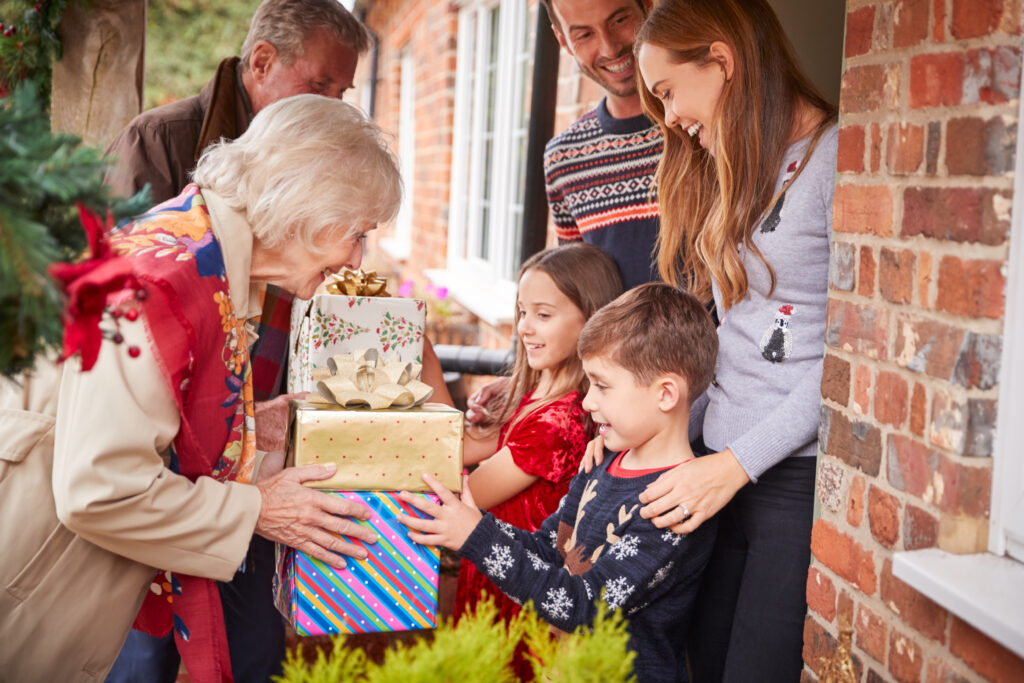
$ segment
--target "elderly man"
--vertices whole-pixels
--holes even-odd
[[[370,47],[370,38],[364,26],[336,0],[264,0],[254,14],[240,57],[229,57],[219,63],[215,76],[197,95],[141,113],[115,138],[106,152],[119,160],[105,180],[118,194],[131,195],[148,184],[155,204],[176,197],[190,181],[189,176],[206,147],[221,139],[235,140],[247,130],[255,114],[284,97],[310,93],[340,99],[352,85],[358,57]],[[244,566],[230,583],[219,584],[236,680],[266,680],[279,672],[284,650],[284,629],[272,601],[273,544],[256,536]],[[251,350],[254,397],[256,401],[257,447],[267,452],[282,448],[287,396],[280,396],[288,347],[288,331],[292,294],[269,284],[264,293],[257,340]],[[156,639],[133,629],[109,677],[111,682],[175,680],[179,658],[172,638]],[[437,378],[441,376],[439,365],[435,363]]]

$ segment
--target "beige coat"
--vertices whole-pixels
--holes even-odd
[[[166,468],[168,448],[178,429],[180,418],[151,353],[132,359],[124,350],[133,343],[148,351],[143,324],[123,325],[124,345],[104,342],[96,367],[81,373],[73,360],[62,370],[42,365],[28,384],[3,380],[0,389],[0,587],[0,682],[101,681],[113,664],[157,568],[229,581],[244,557],[259,514],[261,496],[255,487],[205,478],[192,482]],[[218,239],[234,248],[224,249],[231,298],[239,312],[254,313],[248,283],[251,233],[241,217],[204,192]]]

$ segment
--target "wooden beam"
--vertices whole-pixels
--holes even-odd
[[[83,0],[73,0],[66,9],[59,29],[64,50],[62,59],[54,64],[52,100],[52,130],[71,132],[82,137],[86,143],[104,149],[117,132],[142,110],[143,94],[146,15],[146,0],[90,0],[86,9]]]

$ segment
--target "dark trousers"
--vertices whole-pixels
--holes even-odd
[[[810,558],[810,539],[813,513],[816,458],[798,457],[784,460],[761,476],[757,484],[747,484],[719,514],[716,543],[698,593],[696,609],[688,639],[688,648],[694,683],[746,683],[750,681],[792,683],[799,681],[802,667],[802,636],[806,607],[806,583]]]
[[[273,542],[255,535],[250,545],[244,571],[238,571],[231,583],[218,583],[224,615],[233,678],[240,683],[262,683],[281,673],[285,650],[285,633],[283,620],[273,603],[272,586],[275,559]],[[180,661],[172,633],[163,638],[155,638],[133,628],[106,680],[110,683],[173,683],[177,677]]]

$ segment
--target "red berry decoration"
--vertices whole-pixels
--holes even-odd
[[[135,291],[135,298],[140,301],[145,301],[148,297],[148,292],[145,288],[140,288]]]
[[[120,344],[124,342],[124,338],[122,334],[118,332],[113,335],[112,340],[115,344]]]
[[[137,320],[139,314],[136,309],[129,309],[124,313],[125,317],[128,321],[133,322]]]
[[[135,358],[139,357],[141,352],[138,346],[130,346],[128,349],[128,353],[130,357]]]

